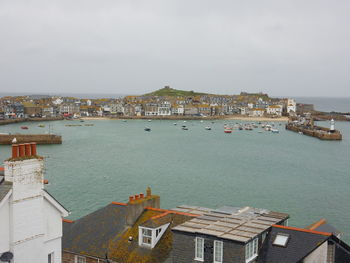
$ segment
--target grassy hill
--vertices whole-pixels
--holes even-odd
[[[166,87],[155,91],[151,93],[146,94],[143,96],[182,96],[187,97],[200,95],[204,95],[207,93],[198,93],[193,91],[189,91],[179,90],[173,89],[169,87]]]

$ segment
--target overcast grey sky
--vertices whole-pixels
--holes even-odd
[[[238,0],[87,0],[0,0],[0,92],[67,93],[107,93],[140,94],[169,85],[173,88],[227,94],[234,94],[244,91],[252,92],[261,91],[276,96],[350,96],[350,0],[344,0]]]

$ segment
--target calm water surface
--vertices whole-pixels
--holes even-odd
[[[182,122],[178,121],[178,125],[174,126],[172,121],[152,121],[136,120],[124,122],[116,120],[82,122],[74,121],[44,122],[46,128],[39,128],[37,123],[14,124],[0,127],[0,132],[12,132],[30,133],[47,132],[49,123],[54,132],[63,135],[63,145],[47,145],[38,147],[38,152],[46,158],[46,177],[51,183],[46,187],[61,203],[71,211],[70,219],[76,219],[105,205],[112,201],[127,201],[129,195],[144,192],[148,185],[152,186],[153,192],[160,195],[163,208],[170,208],[183,204],[213,207],[225,205],[238,206],[250,206],[286,212],[291,215],[290,224],[295,226],[304,227],[323,217],[345,233],[344,239],[350,242],[350,195],[349,191],[350,181],[349,161],[350,157],[350,123],[337,123],[337,127],[342,131],[344,139],[340,142],[328,142],[286,131],[283,126],[278,126],[280,134],[273,134],[268,132],[258,133],[258,129],[251,131],[235,131],[231,134],[223,134],[223,121],[209,122],[187,121],[188,131],[181,130]],[[10,146],[1,146],[0,158],[4,160],[10,156]],[[79,124],[94,123],[93,127],[66,127],[65,124]],[[203,128],[209,123],[214,130],[208,131]],[[144,126],[152,127],[152,132],[144,132]],[[26,124],[30,130],[24,131],[19,128]]]

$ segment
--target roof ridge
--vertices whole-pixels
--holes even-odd
[[[322,235],[327,236],[331,236],[332,234],[333,233],[325,232],[317,231],[308,229],[293,227],[278,225],[272,225],[272,227],[280,228],[282,229],[293,230],[303,232],[309,233]]]

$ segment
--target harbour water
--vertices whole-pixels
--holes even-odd
[[[348,223],[350,218],[350,171],[349,167],[350,147],[350,123],[337,123],[337,129],[342,130],[343,141],[323,141],[286,130],[276,123],[279,134],[264,131],[259,133],[262,128],[251,131],[235,131],[231,134],[224,134],[223,129],[224,121],[217,121],[213,124],[209,121],[187,121],[188,131],[181,130],[182,120],[175,126],[172,121],[163,121],[129,120],[125,122],[118,120],[98,120],[85,122],[71,121],[42,122],[46,128],[40,128],[36,122],[6,125],[0,127],[0,132],[23,133],[43,133],[50,130],[63,136],[63,145],[38,145],[38,152],[46,158],[46,178],[51,183],[46,187],[63,205],[71,211],[70,219],[76,219],[112,201],[126,202],[129,195],[144,192],[147,186],[151,186],[155,194],[161,195],[161,207],[171,208],[181,204],[204,206],[213,208],[224,205],[257,207],[290,213],[290,225],[304,227],[323,217],[342,231],[346,241],[350,242],[350,227]],[[11,155],[10,146],[1,146],[0,159],[5,160]],[[144,132],[144,126],[151,127],[151,132]],[[29,130],[21,130],[20,126],[29,126]],[[213,127],[211,131],[205,130],[206,125]],[[64,126],[73,123],[81,126]],[[95,126],[83,126],[91,122]],[[328,126],[327,121],[319,124]],[[229,121],[233,124],[238,121]]]

